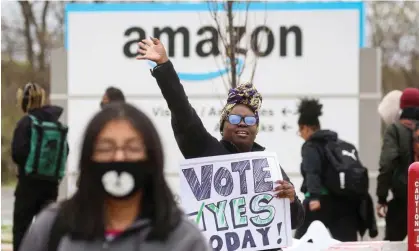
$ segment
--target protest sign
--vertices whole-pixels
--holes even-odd
[[[226,155],[185,160],[181,165],[180,179],[181,189],[181,202],[182,206],[190,218],[195,221],[208,239],[210,244],[215,251],[245,250],[261,250],[291,246],[292,237],[291,232],[290,203],[289,199],[275,199],[273,191],[276,180],[281,180],[282,176],[275,153],[263,152]]]

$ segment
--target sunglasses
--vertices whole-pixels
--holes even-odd
[[[233,125],[236,125],[240,124],[241,121],[244,121],[245,124],[249,126],[252,126],[256,124],[257,122],[257,120],[255,116],[247,116],[243,117],[239,115],[237,115],[231,114],[233,115],[228,115],[227,118],[228,122]]]

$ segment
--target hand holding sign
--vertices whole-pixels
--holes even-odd
[[[294,186],[290,183],[284,180],[279,180],[274,183],[278,184],[275,188],[273,192],[275,193],[275,197],[280,198],[289,198],[290,200],[290,202],[294,202],[295,198],[295,191]]]
[[[144,39],[140,42],[138,43],[139,47],[138,52],[141,54],[135,58],[143,61],[145,59],[150,60],[158,64],[162,64],[168,61],[169,60],[165,49],[162,43],[156,38],[152,38],[150,39]]]

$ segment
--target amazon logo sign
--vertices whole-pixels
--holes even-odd
[[[138,26],[130,26],[124,31],[123,36],[126,41],[123,45],[122,52],[126,58],[134,59],[138,55],[137,48],[137,43],[142,40],[151,36],[161,39],[165,37],[165,46],[169,57],[181,57],[187,60],[193,52],[198,58],[219,57],[223,55],[220,50],[220,45],[221,39],[215,26],[204,26],[192,31],[188,28],[184,26],[173,27],[169,26],[159,27],[152,27],[151,34],[146,32],[145,28]],[[238,26],[234,27],[234,33],[236,36],[236,46],[239,51],[246,51],[246,48],[240,48],[241,42],[247,39],[250,43],[249,48],[254,55],[261,58],[271,56],[275,56],[281,58],[289,56],[298,57],[303,56],[303,33],[301,28],[297,25],[285,26],[279,26],[276,30],[264,25],[257,26],[250,30],[243,26]],[[214,79],[228,73],[231,69],[227,67],[223,69],[210,69],[204,72],[178,72],[179,78],[185,81],[204,81]],[[237,60],[237,72],[239,73],[243,70],[244,60],[239,56]],[[191,36],[197,36],[196,43],[191,43]],[[150,68],[155,66],[154,62],[149,62]],[[180,41],[182,42],[180,47],[175,45]],[[274,49],[275,45],[279,47],[279,51]],[[176,48],[182,48],[182,50],[174,49]]]

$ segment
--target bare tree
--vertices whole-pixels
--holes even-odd
[[[258,45],[259,41],[255,37],[253,42],[251,39],[242,38],[245,34],[248,27],[249,11],[249,6],[251,2],[247,2],[229,1],[221,2],[223,5],[223,10],[219,11],[219,6],[220,2],[216,1],[208,2],[208,3],[211,16],[215,23],[218,34],[223,50],[220,50],[222,58],[227,59],[223,61],[225,69],[229,69],[227,84],[223,76],[224,86],[235,87],[240,83],[240,79],[246,67],[250,67],[252,73],[249,81],[253,80],[256,69],[258,56],[257,54],[251,55],[255,57],[249,62],[248,58],[251,51],[252,43]],[[234,5],[240,5],[245,6],[244,15],[242,23],[237,21],[239,13],[234,11]],[[240,59],[241,64],[238,63]]]
[[[387,92],[394,89],[402,89],[406,87],[413,86],[419,87],[419,2],[413,1],[401,1],[397,2],[370,2],[368,5],[368,20],[371,30],[371,42],[373,47],[381,48],[383,57],[383,91]]]
[[[33,16],[31,3],[27,1],[19,1],[19,2],[24,20],[24,34],[26,45],[26,55],[30,68],[30,69],[33,73],[34,69],[34,63],[35,65],[34,58],[34,42],[33,35],[31,30],[32,14]]]
[[[24,33],[26,40],[27,54],[27,58],[33,70],[35,70],[35,65],[37,65],[37,71],[44,72],[46,68],[46,50],[49,49],[48,37],[47,16],[49,11],[50,3],[49,1],[42,2],[42,7],[40,20],[37,20],[35,17],[33,8],[35,4],[28,1],[19,1],[22,13],[22,16],[24,20]],[[35,54],[34,46],[35,44],[39,47],[39,53]],[[35,62],[35,58],[37,58],[37,62]]]

